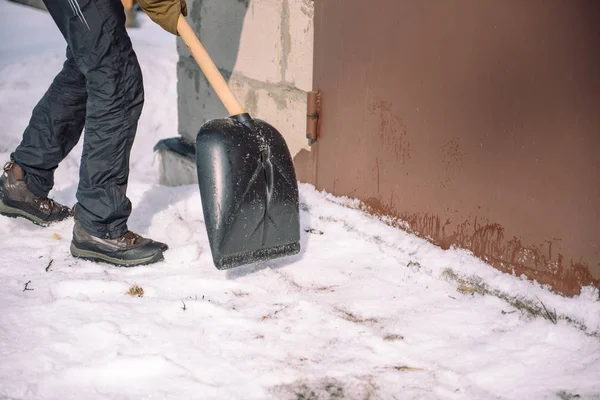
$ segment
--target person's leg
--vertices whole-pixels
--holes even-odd
[[[67,49],[67,58],[63,65],[63,68],[55,78],[49,88],[33,110],[29,124],[25,130],[21,143],[11,155],[11,159],[24,171],[24,180],[29,190],[39,197],[47,197],[54,184],[54,172],[59,164],[79,141],[85,122],[87,94],[85,77],[79,70],[69,49]]]
[[[129,172],[130,155],[144,101],[142,73],[125,26],[125,15],[121,0],[63,0],[58,2],[46,0],[46,6],[65,37],[80,71],[85,76],[88,97],[85,130],[76,205],[74,209],[75,221],[71,251],[73,256],[106,261],[121,265],[135,265],[152,262],[162,259],[162,251],[166,249],[166,245],[143,238],[127,230],[127,221],[131,211],[131,203],[126,194]]]
[[[144,100],[142,73],[125,26],[125,18],[123,6],[120,0],[65,0],[46,2],[46,6],[65,37],[80,71],[86,79],[87,93],[87,112],[76,209],[77,220],[89,232],[99,237],[112,238],[122,237],[127,231],[127,220],[131,211],[131,204],[126,194],[129,171],[129,158]]]
[[[85,121],[87,94],[85,78],[79,70],[71,52],[67,48],[67,57],[62,69],[57,75],[44,95],[33,110],[29,124],[25,130],[20,144],[11,155],[11,161],[5,164],[0,181],[0,214],[11,217],[23,217],[39,225],[45,226],[70,217],[72,211],[67,207],[57,203],[46,197],[54,185],[54,172],[58,165],[67,155],[79,140]]]

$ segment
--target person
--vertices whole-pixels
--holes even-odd
[[[127,222],[132,210],[132,205],[126,194],[129,175],[130,155],[144,101],[144,93],[142,72],[125,25],[125,12],[121,0],[44,0],[47,9],[67,43],[66,56],[63,66],[33,110],[21,141],[4,166],[0,180],[0,214],[10,217],[21,217],[43,227],[73,217],[74,223],[70,251],[74,257],[105,262],[119,266],[137,266],[161,261],[168,245],[141,236],[129,230]],[[76,201],[72,209],[47,197],[54,184],[54,171],[79,140],[85,125],[85,130]],[[177,35],[177,22],[180,15],[187,16],[186,0],[139,0],[140,7],[153,21],[172,34]]]

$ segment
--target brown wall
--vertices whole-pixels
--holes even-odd
[[[295,157],[299,178],[337,195],[346,195],[363,200],[373,210],[408,222],[414,232],[447,249],[451,245],[467,249],[503,271],[523,273],[566,294],[578,294],[581,285],[600,284],[600,0],[456,0],[452,1],[392,0],[315,0],[315,40],[314,89],[322,92],[322,112],[320,137],[310,152],[304,152]]]

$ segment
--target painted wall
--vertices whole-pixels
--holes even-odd
[[[583,284],[600,287],[600,22],[600,2],[593,0],[463,1],[379,0],[375,3],[358,0],[315,0],[315,46],[314,89],[322,91],[321,135],[310,151],[303,151],[295,157],[299,178],[337,195],[344,195],[363,200],[372,212],[395,217],[396,223],[444,248],[457,247],[465,249],[507,273],[523,274],[568,295],[577,294]]]

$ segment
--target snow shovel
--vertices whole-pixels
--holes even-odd
[[[230,115],[229,117],[207,121],[200,127],[196,140],[196,166],[205,222],[214,264],[218,270],[233,268],[238,266],[297,254],[300,250],[300,231],[298,186],[292,158],[284,138],[275,128],[264,121],[251,118],[237,100],[216,66],[184,17],[180,14],[177,27],[178,32]]]

